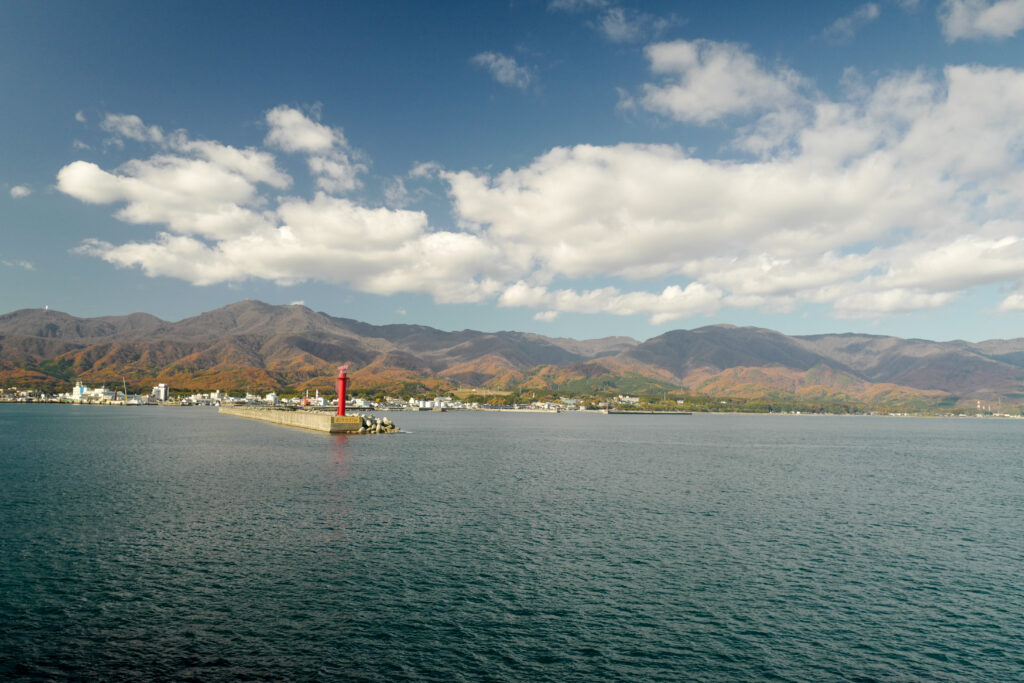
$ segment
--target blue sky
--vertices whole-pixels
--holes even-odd
[[[880,0],[876,2],[620,2],[616,0],[518,0],[513,2],[91,3],[9,0],[0,9],[0,312],[47,306],[84,317],[145,311],[173,321],[246,298],[292,304],[375,323],[419,323],[447,329],[512,329],[579,338],[622,334],[645,339],[669,329],[724,323],[770,327],[792,335],[851,331],[945,340],[1024,337],[1024,0]]]

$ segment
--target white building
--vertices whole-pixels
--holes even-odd
[[[151,396],[161,402],[169,400],[169,389],[166,384],[161,383],[152,388]]]
[[[114,392],[106,389],[104,385],[99,388],[91,388],[78,381],[73,388],[71,394],[71,400],[77,402],[97,402],[110,401],[114,399]]]
[[[90,389],[80,381],[77,381],[71,392],[72,399],[77,400],[82,400],[82,398]]]

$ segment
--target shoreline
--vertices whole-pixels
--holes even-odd
[[[473,408],[471,409],[447,409],[443,411],[426,410],[412,411],[393,409],[369,410],[370,413],[403,412],[412,412],[436,414],[453,413],[491,413],[525,415],[537,414],[552,415],[564,414],[657,416],[668,415],[680,416],[719,415],[810,417],[833,417],[856,418],[876,417],[883,418],[931,418],[1010,419],[1017,420],[1024,419],[1024,415],[1013,415],[1004,413],[988,414],[937,414],[896,412],[888,413],[852,413],[778,412],[716,411],[653,411],[631,410],[627,411],[535,409],[493,408]],[[230,407],[234,404],[223,405],[181,404],[176,402],[154,403],[39,401],[22,401],[0,400],[0,405],[49,405],[72,406],[148,408],[211,408]],[[311,412],[329,412],[324,410]]]

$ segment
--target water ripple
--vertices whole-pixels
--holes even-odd
[[[408,433],[388,439],[329,437],[222,417],[200,409],[140,409],[0,405],[0,516],[0,674],[6,679],[198,680],[776,680],[1024,680],[1024,592],[1017,579],[1024,556],[1024,466],[1018,453],[1022,424],[1006,421],[696,416],[609,421],[602,416],[402,415]]]

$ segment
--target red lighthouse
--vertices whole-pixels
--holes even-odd
[[[339,367],[339,374],[337,379],[338,405],[337,416],[345,416],[346,391],[347,383],[347,376],[346,372],[347,364]]]

